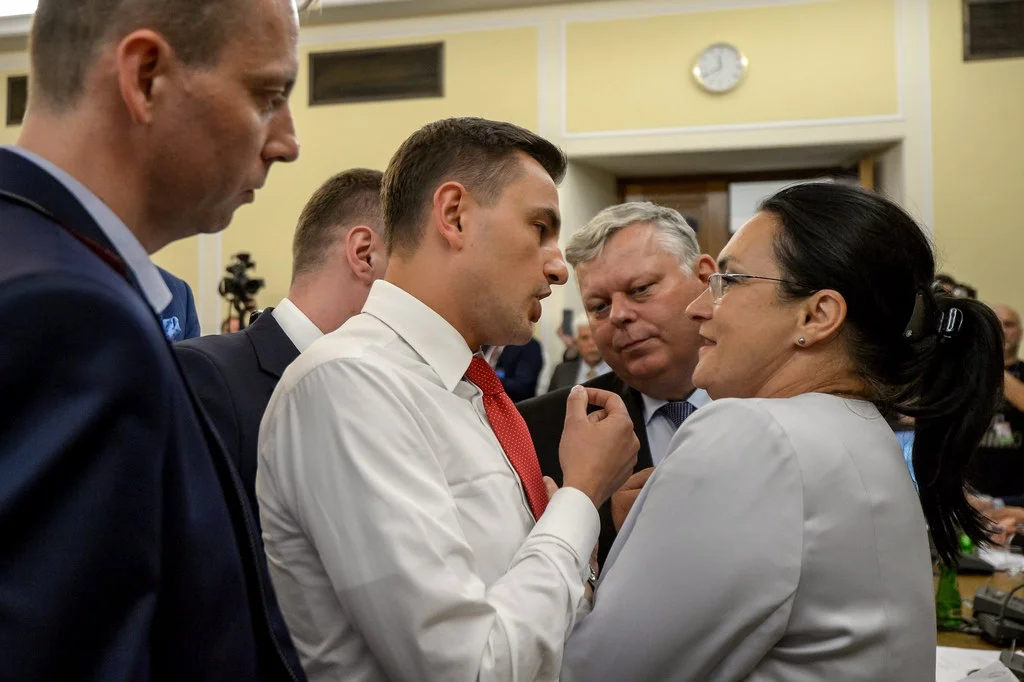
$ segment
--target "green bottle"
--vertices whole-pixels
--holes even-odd
[[[958,588],[956,570],[940,562],[940,571],[936,599],[936,613],[938,628],[943,629],[959,629],[962,623],[961,603],[962,601],[960,592]]]
[[[938,628],[943,629],[959,629],[962,624],[962,598],[958,587],[956,570],[940,562],[939,569],[939,578],[936,596],[936,613]],[[972,555],[975,550],[974,544],[967,535],[961,534],[959,542],[962,555]]]
[[[961,554],[965,556],[970,556],[975,555],[976,547],[971,539],[965,534],[961,534],[959,538]]]

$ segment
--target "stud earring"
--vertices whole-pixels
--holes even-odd
[[[805,345],[806,341],[804,337],[800,337],[797,341],[798,345],[802,346]]]

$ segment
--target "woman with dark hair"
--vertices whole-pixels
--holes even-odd
[[[953,561],[960,531],[984,542],[985,526],[965,497],[964,468],[993,415],[1002,379],[999,320],[983,304],[933,291],[934,256],[926,235],[903,210],[879,196],[839,184],[815,183],[790,187],[769,198],[724,248],[708,290],[686,309],[705,339],[693,380],[716,400],[684,423],[623,524],[596,591],[593,612],[581,622],[566,646],[562,680],[581,680],[787,680],[934,680],[935,618],[927,522],[943,560]],[[900,446],[884,416],[895,412],[915,419],[914,470],[921,494],[918,498]]]

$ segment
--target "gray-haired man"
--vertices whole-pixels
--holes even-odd
[[[574,268],[591,329],[602,356],[613,371],[584,384],[619,394],[625,402],[641,445],[635,470],[639,472],[655,465],[665,456],[670,439],[684,418],[710,400],[704,390],[695,390],[691,378],[702,342],[697,325],[683,313],[687,305],[707,288],[708,277],[717,269],[711,256],[701,254],[694,232],[676,210],[646,202],[629,202],[604,209],[569,240],[565,257]],[[568,388],[517,404],[531,432],[543,473],[561,482],[558,449]],[[602,563],[616,535],[609,503],[601,509],[602,523],[598,557]]]

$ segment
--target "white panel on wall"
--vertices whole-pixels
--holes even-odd
[[[793,179],[766,181],[730,183],[728,188],[729,198],[729,206],[730,234],[734,233],[755,214],[760,203],[776,192],[788,186],[803,182],[826,181],[832,181],[831,178],[824,177],[816,180],[797,180]]]

